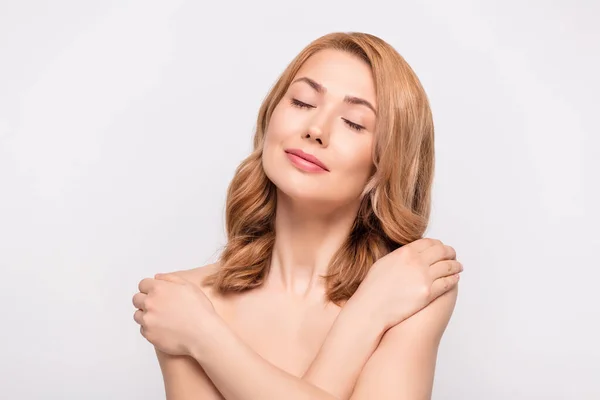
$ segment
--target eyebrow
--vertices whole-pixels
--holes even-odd
[[[310,78],[306,77],[300,77],[292,82],[292,84],[299,82],[304,82],[311,86],[315,91],[321,94],[325,93],[327,90],[323,85],[317,82]],[[375,107],[368,101],[364,99],[358,97],[352,96],[345,96],[343,102],[350,104],[359,105],[363,105],[369,108],[377,115]]]

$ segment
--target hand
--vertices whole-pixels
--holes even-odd
[[[155,279],[149,278],[143,279],[139,284],[139,292],[133,296],[133,304],[138,309],[134,314],[134,320],[141,326],[140,330],[142,335],[160,351],[173,355],[190,355],[195,342],[202,336],[202,330],[206,325],[207,319],[216,315],[213,305],[200,288],[196,285],[174,274],[156,274]]]
[[[456,260],[456,252],[452,247],[444,245],[440,240],[424,238],[403,246],[383,257],[374,263],[353,297],[357,297],[368,305],[367,309],[381,322],[384,330],[388,329],[415,314],[437,298],[455,287],[459,279],[459,273],[463,271],[463,265]]]

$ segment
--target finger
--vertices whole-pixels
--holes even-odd
[[[432,284],[431,297],[432,295],[432,301],[438,297],[453,289],[457,285],[460,278],[460,274],[456,274],[438,279]]]
[[[456,253],[454,249],[450,246],[445,245],[441,244],[437,244],[428,248],[421,252],[421,256],[428,265],[432,265],[437,262],[444,260],[451,260],[456,259]]]
[[[136,310],[133,317],[135,322],[141,325],[143,325],[143,319],[144,311],[137,309],[139,310]]]
[[[151,278],[146,278],[139,282],[138,288],[141,293],[143,293],[147,294],[151,291],[155,284],[155,280]]]
[[[405,246],[406,247],[410,247],[418,253],[420,253],[429,248],[436,245],[442,245],[442,242],[440,240],[431,238],[421,238]]]
[[[133,297],[132,301],[135,308],[142,310],[146,309],[145,305],[145,301],[147,297],[147,294],[143,293],[139,292],[141,293],[136,293]]]
[[[435,280],[443,277],[450,276],[463,271],[463,264],[456,260],[442,260],[431,265],[429,271],[431,277]]]
[[[185,284],[189,283],[189,282],[178,275],[177,275],[173,273],[170,273],[166,274],[156,274],[154,279],[166,281],[179,284]]]

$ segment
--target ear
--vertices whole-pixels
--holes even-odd
[[[179,276],[173,273],[169,273],[165,274],[161,273],[157,273],[154,278],[158,280],[161,280],[170,282],[178,284],[187,284],[190,282]]]

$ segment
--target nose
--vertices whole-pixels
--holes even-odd
[[[317,143],[324,148],[328,146],[329,139],[327,134],[325,134],[322,128],[313,125],[302,135],[303,139],[313,141]]]

